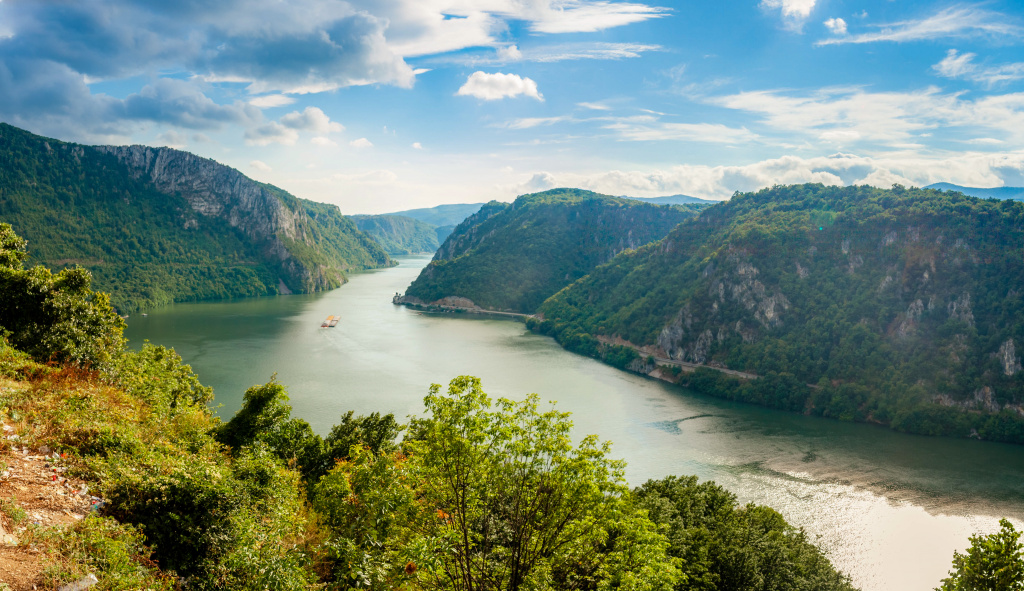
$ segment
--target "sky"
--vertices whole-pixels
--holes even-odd
[[[614,195],[649,196],[680,194],[715,199],[772,185],[807,182],[920,186],[942,181],[975,187],[1024,186],[1024,5],[1018,0],[974,2],[913,2],[905,0],[733,0],[670,2],[571,0],[0,0],[0,120],[48,137],[90,144],[141,144],[179,148],[222,162],[304,198],[334,203],[345,213],[381,213],[448,203],[474,203],[558,187],[580,187]]]

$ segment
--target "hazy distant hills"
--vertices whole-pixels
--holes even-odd
[[[530,327],[556,337],[565,347],[637,371],[676,375],[656,367],[655,357],[751,372],[763,377],[744,384],[709,369],[679,378],[701,392],[799,412],[888,425],[898,430],[927,434],[945,434],[1024,443],[1024,260],[1024,202],[987,200],[936,190],[796,185],[736,195],[726,202],[703,209],[698,217],[682,223],[660,241],[621,254],[543,302]]]
[[[422,221],[437,227],[450,226],[456,226],[468,217],[479,210],[483,203],[475,203],[471,204],[448,204],[432,207],[393,212],[386,215],[396,215],[408,217]]]
[[[434,252],[447,238],[458,224],[480,209],[482,202],[473,204],[449,204],[377,215],[360,215],[352,216],[361,230],[367,232],[385,248],[391,256],[425,252]]]
[[[982,198],[989,198],[1019,200],[1024,200],[1024,187],[1008,187],[982,188],[966,187],[944,182],[929,185],[925,188],[960,192],[966,195]]]
[[[392,264],[386,252],[334,206],[300,199],[276,187],[251,180],[234,169],[180,150],[139,146],[85,146],[41,137],[5,124],[0,124],[0,222],[10,223],[29,243],[30,261],[54,268],[78,264],[91,270],[95,289],[111,293],[113,303],[123,312],[179,301],[314,291],[340,286],[348,271]]]
[[[628,199],[632,199],[655,204],[703,204],[710,205],[719,202],[714,200],[708,200],[681,194],[674,195],[644,198],[640,197],[633,197],[624,195],[620,198]]]
[[[351,216],[357,227],[372,237],[392,256],[420,253],[432,253],[436,251],[440,242],[438,238],[438,228],[430,224],[414,218],[401,215],[383,214],[385,215],[357,215]]]
[[[407,290],[406,296],[409,302],[433,303],[446,298],[460,298],[464,306],[473,304],[492,310],[531,312],[547,297],[621,252],[661,238],[680,222],[694,215],[700,206],[665,206],[618,198],[576,189],[558,189],[521,196],[512,204],[489,202],[460,224],[439,249],[433,260]]]

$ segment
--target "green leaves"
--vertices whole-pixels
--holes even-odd
[[[455,589],[493,588],[504,589],[570,587],[585,583],[603,588],[668,588],[677,573],[652,525],[631,507],[622,474],[623,462],[607,458],[609,445],[590,435],[573,447],[568,414],[551,409],[542,412],[536,394],[518,402],[505,399],[492,403],[475,377],[463,376],[452,380],[445,396],[435,384],[424,402],[430,417],[414,421],[407,446],[424,502],[444,515],[433,535],[451,543],[453,558],[444,562],[440,572],[429,573],[431,586]]]
[[[1007,519],[1000,519],[1000,532],[988,535],[974,535],[970,537],[971,546],[965,554],[954,552],[952,570],[936,591],[1019,591],[1024,590],[1024,556],[1020,539],[1021,535]]]

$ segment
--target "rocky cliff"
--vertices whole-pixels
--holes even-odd
[[[219,218],[257,243],[265,256],[280,268],[282,281],[291,292],[311,292],[336,287],[345,281],[344,272],[354,269],[388,265],[390,261],[381,248],[337,212],[318,207],[320,216],[333,218],[334,231],[348,234],[351,249],[332,248],[318,240],[322,232],[316,213],[310,212],[310,204],[274,187],[253,181],[235,169],[181,150],[133,145],[129,146],[96,146],[95,150],[112,155],[129,168],[134,176],[150,183],[161,192],[185,199],[197,215]],[[304,251],[308,249],[319,250],[318,257]]]
[[[774,378],[757,386],[702,382],[708,392],[835,418],[884,423],[905,431],[952,434],[1024,442],[1024,377],[1017,345],[1024,341],[1024,261],[1024,203],[986,200],[933,190],[799,185],[734,196],[729,202],[710,207],[657,243],[620,256],[546,301],[539,310],[545,319],[534,326],[587,354],[605,355],[602,343],[617,338],[657,357],[754,373]]]
[[[109,292],[122,313],[179,301],[316,291],[341,285],[347,271],[391,264],[386,252],[334,206],[299,199],[276,187],[255,182],[234,169],[180,150],[139,146],[84,146],[43,137],[0,123],[0,221],[8,222],[29,241],[31,261],[56,269],[79,264],[92,272],[96,289]]]
[[[701,206],[662,206],[608,196],[577,189],[557,189],[519,197],[511,204],[490,201],[461,223],[438,250],[433,260],[407,290],[406,296],[430,303],[449,297],[464,298],[485,309],[507,312],[532,313],[543,300],[619,253],[661,238],[680,222],[694,215]]]

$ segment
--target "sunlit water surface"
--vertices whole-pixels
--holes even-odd
[[[614,443],[614,455],[628,460],[627,478],[633,484],[670,474],[691,474],[713,480],[737,494],[740,500],[770,505],[824,546],[834,563],[866,591],[933,589],[947,572],[954,549],[964,549],[970,533],[996,531],[998,516],[1009,516],[1019,527],[1024,516],[1024,447],[900,435],[884,429],[801,416],[707,398],[661,382],[626,373],[561,349],[552,339],[528,333],[520,322],[451,315],[428,315],[390,304],[393,293],[404,291],[430,257],[401,257],[399,267],[354,275],[348,284],[329,293],[180,305],[130,317],[126,334],[137,347],[144,339],[175,348],[215,393],[221,416],[228,417],[238,409],[245,387],[267,381],[273,373],[288,387],[294,415],[306,419],[320,433],[326,433],[342,413],[392,412],[401,417],[420,412],[428,386],[464,374],[479,376],[489,395],[518,398],[532,391],[572,412],[577,436],[593,432]],[[319,325],[329,314],[342,315],[338,327],[323,329]]]

